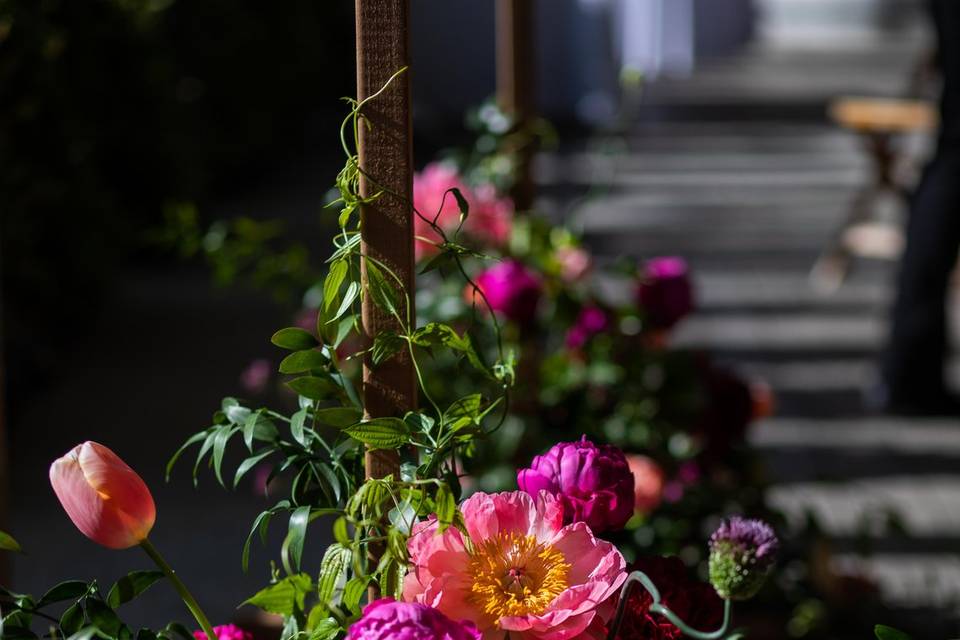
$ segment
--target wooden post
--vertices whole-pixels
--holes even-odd
[[[497,100],[501,109],[514,117],[518,130],[525,131],[533,118],[535,89],[534,84],[534,53],[533,0],[497,0],[496,11],[496,30]],[[521,137],[517,153],[516,181],[511,194],[518,212],[528,211],[533,207],[534,189],[531,172],[531,162],[533,150],[533,140]]]
[[[363,107],[362,114],[370,126],[361,121],[358,153],[361,170],[372,179],[360,178],[360,194],[366,198],[384,189],[381,196],[361,209],[362,253],[384,264],[398,276],[411,300],[411,325],[413,321],[414,263],[412,196],[413,165],[410,96],[410,71],[396,77],[385,91]],[[362,100],[380,90],[396,72],[409,65],[409,0],[356,0],[356,38],[358,99]],[[397,416],[415,408],[417,391],[415,374],[408,354],[402,353],[374,367],[368,354],[363,371],[363,395],[367,418]],[[367,478],[399,477],[399,457],[397,451],[380,451],[366,452],[366,474]],[[365,334],[370,338],[385,329],[397,330],[396,321],[376,306],[367,294],[362,305],[362,318]],[[367,262],[362,260],[362,281],[368,293]],[[371,549],[375,561],[379,556],[379,550]],[[371,598],[377,595],[371,589]]]

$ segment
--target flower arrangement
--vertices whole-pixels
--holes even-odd
[[[570,638],[647,638],[652,627],[663,637],[739,638],[730,628],[732,602],[755,594],[772,567],[778,542],[767,524],[733,518],[721,525],[711,541],[711,587],[693,582],[676,561],[645,553],[630,565],[616,539],[638,509],[653,509],[651,474],[638,485],[633,469],[643,470],[644,461],[627,457],[619,447],[586,437],[554,444],[514,474],[516,481],[465,497],[463,464],[507,422],[511,389],[520,381],[514,356],[505,348],[499,317],[523,323],[538,306],[542,282],[508,261],[506,276],[491,267],[472,279],[464,262],[480,256],[458,242],[473,206],[456,185],[444,193],[457,203],[457,226],[441,224],[446,197],[432,211],[413,210],[438,239],[430,264],[459,275],[478,313],[472,323],[412,322],[413,296],[388,266],[363,253],[358,209],[376,198],[359,194],[359,160],[346,144],[347,162],[338,177],[339,226],[313,327],[285,327],[272,336],[273,345],[287,352],[279,367],[297,400],[286,408],[250,407],[234,398],[224,398],[209,427],[191,436],[167,464],[168,476],[187,451],[195,448],[194,481],[205,462],[220,485],[236,485],[259,464],[271,467],[263,482],[285,475],[287,495],[255,518],[240,559],[247,569],[253,536],[264,535],[274,518],[287,517],[287,530],[270,584],[245,602],[283,618],[282,639],[329,640],[339,638],[564,640]],[[154,640],[178,637],[246,640],[247,633],[231,625],[212,626],[195,597],[148,539],[153,527],[163,525],[150,492],[140,477],[106,446],[86,441],[51,464],[50,481],[69,518],[86,537],[108,548],[142,547],[159,571],[132,572],[105,593],[96,583],[66,581],[39,598],[2,591],[3,638],[35,638],[34,622],[43,621],[53,637]],[[363,357],[374,367],[396,356],[410,359],[425,403],[401,416],[366,417],[364,404],[344,365]],[[200,629],[194,633],[176,622],[160,630],[131,630],[116,610],[164,578],[178,592]],[[361,332],[359,305],[373,305],[396,320],[396,330],[380,330],[356,350],[345,348]],[[426,354],[472,371],[470,393],[449,399],[451,381],[422,366]],[[333,538],[318,567],[304,567],[303,552],[313,524],[328,524]],[[368,478],[362,463],[365,451],[394,451],[401,461],[399,474]],[[354,101],[342,127],[342,139],[355,141],[365,103]],[[232,445],[247,453],[229,476],[225,474],[225,453]],[[47,612],[50,604],[69,603],[59,618]],[[7,549],[17,545],[5,534],[0,540]],[[584,320],[584,326],[597,331],[598,322]]]

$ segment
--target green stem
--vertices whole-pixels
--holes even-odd
[[[622,587],[614,621],[607,636],[607,640],[615,640],[621,625],[630,589],[634,583],[639,582],[650,594],[653,601],[649,609],[650,611],[664,616],[686,636],[698,640],[717,640],[724,637],[728,631],[731,615],[731,600],[724,599],[724,615],[722,624],[716,631],[706,632],[693,629],[662,603],[659,591],[647,575],[640,571],[633,571],[628,577]]]
[[[148,539],[144,539],[140,544],[143,549],[167,577],[206,635],[209,640],[219,640],[208,619],[189,590],[173,569],[165,560],[153,544]]]

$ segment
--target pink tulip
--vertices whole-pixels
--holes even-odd
[[[91,440],[75,447],[50,466],[50,481],[57,496],[68,515],[78,529],[90,539],[108,548],[123,549],[138,545],[146,539],[155,522],[155,505],[151,494],[141,477],[109,449]]]

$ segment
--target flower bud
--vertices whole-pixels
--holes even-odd
[[[155,505],[149,489],[138,475],[107,447],[89,441],[77,446],[50,466],[49,476],[53,489],[66,512],[77,528],[90,539],[108,548],[123,549],[137,545],[146,539],[155,522]]]
[[[637,288],[637,302],[642,308],[651,329],[669,329],[693,310],[694,304],[692,287],[689,278],[687,264],[681,257],[661,257],[649,261],[646,265]]]
[[[774,565],[779,545],[778,539],[770,526],[761,520],[747,519],[734,516],[721,524],[711,537],[710,542],[709,570],[710,580],[718,594],[724,599],[737,600],[744,600],[753,597],[763,584]]]
[[[565,523],[584,521],[594,533],[622,528],[633,514],[635,498],[633,475],[622,451],[611,445],[595,445],[584,437],[581,441],[555,444],[545,455],[534,457],[530,468],[519,470],[518,483],[521,490],[535,496],[542,490],[549,492],[563,503]]]
[[[253,634],[233,624],[227,624],[213,627],[213,631],[217,637],[215,640],[253,640]],[[207,634],[200,630],[198,630],[193,633],[195,640],[207,640]]]

